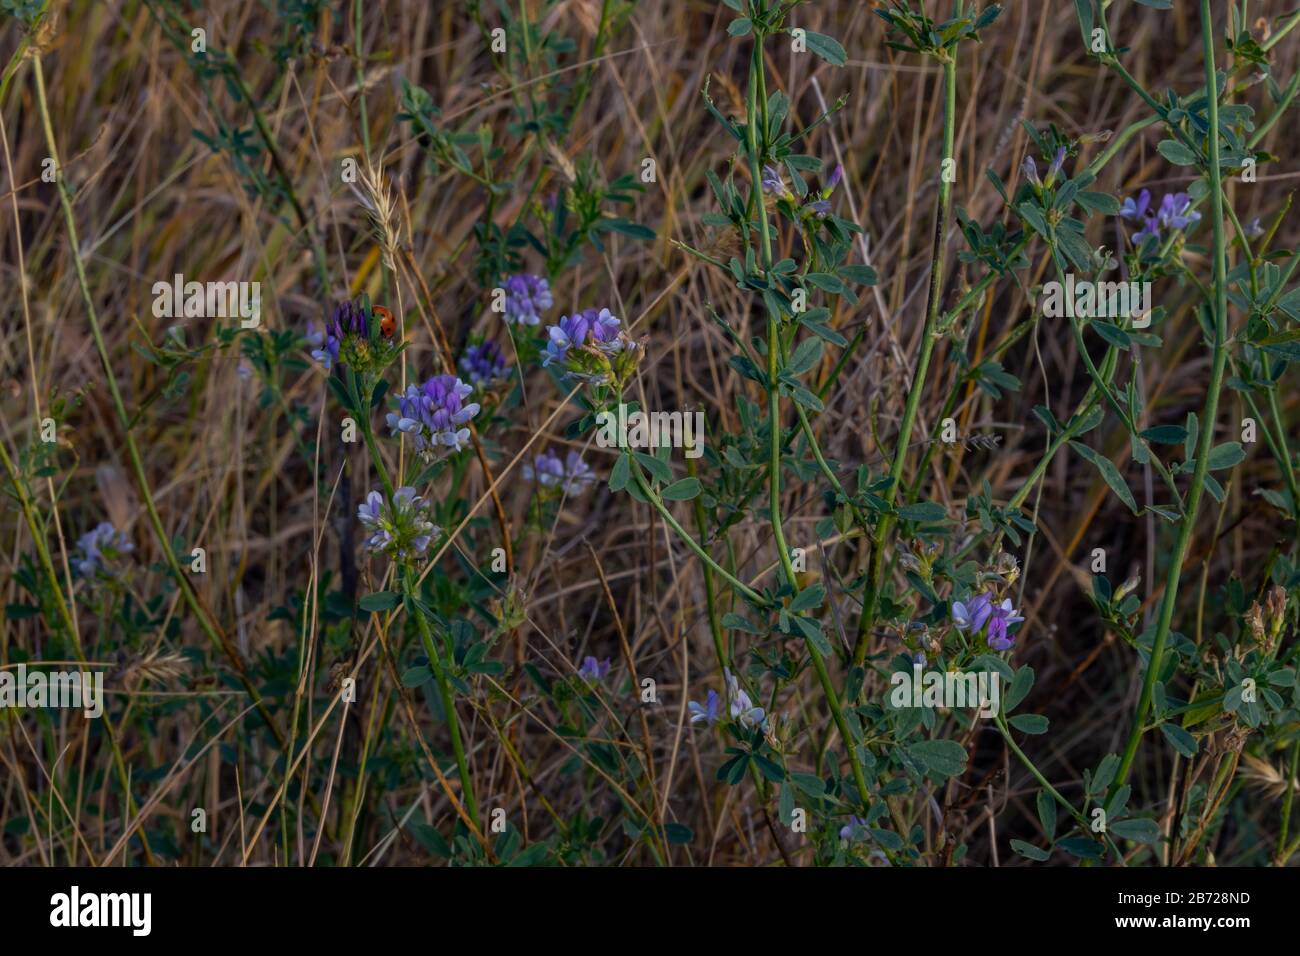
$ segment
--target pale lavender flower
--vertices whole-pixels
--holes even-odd
[[[350,301],[344,301],[337,304],[323,331],[316,329],[314,324],[310,325],[306,338],[312,349],[312,357],[321,363],[326,370],[330,370],[339,360],[339,348],[347,336],[355,336],[365,339],[369,338],[369,328],[365,310]]]
[[[758,728],[765,733],[769,730],[769,722],[763,708],[754,706],[746,692],[741,688],[737,679],[728,669],[724,669],[724,675],[727,682],[731,717],[748,730]]]
[[[506,294],[504,319],[508,324],[537,326],[543,313],[553,306],[553,300],[548,281],[543,277],[530,274],[518,274],[508,277],[503,285]]]
[[[432,377],[421,386],[409,385],[406,394],[399,396],[399,413],[388,413],[386,420],[393,434],[405,433],[413,436],[415,450],[428,458],[461,450],[470,444],[470,431],[465,425],[480,411],[479,403],[464,401],[473,393],[473,388],[455,376],[445,374]]]
[[[562,316],[560,322],[547,328],[548,340],[543,361],[544,368],[555,362],[565,362],[571,349],[590,345],[607,354],[619,351],[625,346],[620,336],[620,320],[607,308],[598,309],[591,308],[569,316]]]
[[[1200,213],[1190,209],[1191,201],[1187,193],[1165,194],[1157,210],[1151,210],[1151,192],[1143,188],[1136,200],[1127,197],[1121,207],[1121,217],[1142,223],[1142,228],[1132,235],[1133,242],[1138,245],[1147,237],[1161,238],[1164,231],[1183,230],[1201,218]]]
[[[710,689],[707,693],[705,705],[692,701],[688,702],[688,709],[690,713],[690,722],[694,723],[702,721],[711,726],[718,721],[719,697],[716,691]]]
[[[84,577],[92,577],[98,572],[111,576],[113,565],[126,555],[134,550],[134,546],[124,532],[119,532],[111,522],[102,522],[91,531],[81,536],[77,543],[78,552],[74,555],[72,563],[78,574]]]
[[[580,495],[596,482],[596,475],[576,450],[570,450],[563,461],[555,452],[547,450],[535,456],[532,463],[524,463],[523,474],[525,480],[534,481],[546,489],[560,489],[566,496],[575,497]]]
[[[1057,151],[1052,162],[1049,167],[1044,181],[1049,187],[1060,173],[1067,155],[1067,146],[1060,146]]]
[[[358,509],[357,518],[369,534],[364,543],[366,548],[373,553],[386,553],[398,560],[403,560],[426,552],[430,542],[441,533],[430,519],[428,504],[408,485],[394,491],[391,508],[380,492],[372,490]]]
[[[1027,180],[1035,185],[1042,185],[1038,175],[1036,160],[1031,154],[1026,154],[1021,167],[1021,171]]]
[[[761,185],[764,192],[779,197],[785,197],[790,193],[784,183],[782,175],[779,169],[772,165],[764,165],[761,179]]]
[[[851,815],[847,824],[840,829],[839,834],[840,839],[850,842],[856,842],[864,838],[867,827],[867,823],[856,815]]]
[[[580,677],[592,682],[601,680],[607,676],[611,669],[611,661],[607,658],[600,662],[593,656],[585,656],[583,662],[578,671]]]

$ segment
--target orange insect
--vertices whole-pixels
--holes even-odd
[[[396,329],[395,319],[391,311],[384,307],[380,306],[373,306],[372,311],[380,316],[380,330],[382,335],[386,338],[390,339],[394,336]]]

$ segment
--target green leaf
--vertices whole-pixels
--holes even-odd
[[[667,463],[653,456],[640,452],[634,452],[635,459],[641,465],[648,470],[656,481],[665,484],[671,483],[673,478],[671,469]]]
[[[1187,429],[1182,426],[1172,425],[1162,425],[1149,428],[1140,433],[1143,438],[1150,442],[1161,444],[1168,444],[1172,445],[1184,443],[1188,436]]]
[[[806,31],[806,43],[809,50],[824,60],[835,66],[844,66],[846,62],[846,53],[841,44],[832,37],[813,31]]]
[[[817,608],[823,603],[825,596],[825,587],[820,584],[814,584],[799,593],[792,601],[788,609],[793,612],[800,612]]]
[[[795,349],[785,367],[787,371],[795,375],[802,375],[814,367],[821,358],[823,347],[822,340],[816,337],[804,339]]]
[[[1243,461],[1247,455],[1239,442],[1227,442],[1214,447],[1209,453],[1208,466],[1210,470],[1223,470],[1233,467]]]
[[[1039,735],[1047,732],[1050,723],[1045,716],[1034,714],[1022,714],[1010,718],[1008,722],[1011,726],[1024,733],[1034,735]]]
[[[1090,323],[1090,327],[1101,337],[1116,348],[1129,349],[1133,343],[1127,332],[1115,325],[1104,321],[1095,320]]]
[[[1119,214],[1121,206],[1118,200],[1113,196],[1107,193],[1094,191],[1082,191],[1076,197],[1080,204],[1091,211],[1110,216]]]
[[[661,496],[664,500],[681,501],[690,500],[698,496],[701,491],[701,485],[698,479],[694,477],[686,477],[662,489]]]
[[[1184,757],[1191,758],[1195,756],[1198,750],[1198,743],[1192,735],[1181,727],[1166,722],[1160,725],[1162,733],[1172,746]]]
[[[1036,802],[1037,810],[1040,821],[1049,840],[1054,840],[1057,822],[1057,806],[1054,798],[1044,789],[1037,792]]]
[[[407,669],[402,675],[401,680],[402,686],[406,688],[415,688],[421,686],[430,680],[433,676],[431,669],[426,665],[418,665]]]
[[[1197,155],[1181,143],[1174,140],[1164,140],[1157,144],[1157,151],[1174,165],[1185,166],[1194,166],[1198,161]]]
[[[1016,839],[1011,839],[1010,844],[1011,848],[1020,855],[1037,862],[1046,862],[1050,857],[1050,852],[1039,848],[1023,841]]]
[[[1108,829],[1113,835],[1137,842],[1148,844],[1154,844],[1158,842],[1162,835],[1160,828],[1155,820],[1144,818],[1134,818],[1110,823]]]
[[[1017,670],[1003,700],[1002,713],[1008,714],[1016,708],[1023,700],[1033,685],[1036,673],[1026,664]]]
[[[957,776],[965,772],[968,758],[965,749],[955,741],[943,739],[920,741],[908,747],[908,754],[923,764],[936,774],[943,777]]]
[[[622,453],[611,470],[608,484],[611,492],[620,492],[627,486],[630,479],[630,468],[627,455]]]
[[[1097,453],[1088,446],[1078,442],[1070,441],[1070,445],[1079,455],[1092,463],[1099,471],[1106,482],[1129,509],[1135,514],[1138,510],[1131,492],[1120,473],[1110,459]]]
[[[898,508],[898,515],[902,520],[917,522],[934,522],[946,518],[946,509],[938,503],[926,501],[902,506]]]
[[[399,593],[388,591],[380,591],[369,594],[359,600],[359,609],[370,612],[378,612],[392,609],[402,601]]]
[[[733,20],[729,25],[727,31],[730,36],[735,37],[742,37],[749,34],[752,28],[752,21],[746,17],[742,17]]]

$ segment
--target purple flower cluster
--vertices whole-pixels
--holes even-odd
[[[530,274],[516,274],[507,278],[503,286],[505,293],[505,307],[504,320],[509,324],[535,326],[539,324],[542,313],[552,307],[554,301],[546,278]]]
[[[1014,644],[1015,636],[1009,633],[1009,625],[1022,622],[1024,618],[1017,613],[1009,599],[1005,599],[999,604],[993,604],[994,595],[991,590],[965,602],[958,601],[953,603],[951,612],[954,625],[960,630],[977,634],[987,625],[986,641],[990,648],[1000,651],[1009,650]]]
[[[369,339],[369,327],[365,310],[349,301],[337,304],[323,331],[317,330],[313,323],[307,335],[307,341],[312,347],[312,357],[321,363],[327,371],[339,362],[339,350],[346,336],[353,335],[365,339]]]
[[[620,351],[624,345],[620,335],[620,321],[606,308],[598,309],[590,308],[570,316],[562,316],[560,322],[547,328],[548,339],[542,365],[546,367],[555,362],[565,362],[571,349],[591,346],[605,353],[610,354]]]
[[[599,661],[593,656],[585,656],[577,674],[585,680],[593,682],[602,680],[608,675],[611,669],[611,663],[608,657]]]
[[[387,553],[398,560],[404,560],[414,555],[423,554],[440,531],[430,520],[428,504],[409,486],[403,486],[394,493],[391,508],[379,491],[371,491],[364,503],[359,506],[357,517],[370,535],[365,542],[366,548],[373,553]]]
[[[770,722],[763,708],[755,706],[730,669],[724,669],[730,703],[730,717],[745,729],[760,729],[766,734],[770,728]],[[691,723],[703,722],[710,727],[718,721],[720,698],[716,691],[710,689],[707,694],[705,705],[692,701],[688,702]]]
[[[126,554],[133,551],[134,547],[124,532],[118,532],[111,522],[104,522],[79,538],[77,544],[78,553],[74,557],[72,563],[78,574],[84,577],[93,577],[97,571],[107,574],[110,570],[109,566],[113,564]]]
[[[1151,209],[1151,192],[1143,188],[1135,201],[1132,197],[1125,199],[1120,212],[1121,217],[1142,223],[1142,228],[1132,236],[1133,243],[1139,244],[1148,236],[1160,239],[1164,232],[1182,230],[1201,219],[1201,214],[1191,209],[1191,199],[1187,193],[1172,193],[1164,195],[1158,209]]]
[[[468,346],[460,359],[459,367],[474,387],[488,387],[507,376],[509,371],[505,358],[499,346],[491,340]]]
[[[577,451],[570,450],[563,462],[556,453],[548,450],[537,455],[531,464],[526,462],[523,467],[524,480],[534,481],[546,489],[559,488],[566,495],[572,497],[582,494],[596,481],[596,475],[583,460]]]
[[[428,458],[440,452],[447,453],[461,450],[470,443],[470,431],[465,426],[479,411],[480,406],[476,403],[464,401],[473,393],[473,388],[455,376],[445,374],[432,377],[421,386],[409,385],[406,394],[399,396],[399,413],[389,413],[386,419],[394,436],[400,432],[413,435],[415,450]]]
[[[832,171],[826,183],[814,199],[808,202],[805,207],[815,218],[824,219],[831,213],[830,196],[843,178],[843,169],[842,165],[837,164]]]
[[[839,834],[840,839],[850,842],[856,842],[862,839],[866,835],[867,825],[865,821],[856,815],[851,815],[847,824],[840,829]]]

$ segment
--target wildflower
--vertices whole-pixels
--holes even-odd
[[[372,321],[374,312],[387,312],[377,307],[373,310],[365,300],[359,303],[345,301],[338,303],[322,331],[311,325],[305,338],[312,348],[311,355],[328,371],[336,365],[351,366],[364,381],[381,372],[400,353],[402,345],[394,340],[391,327],[384,331],[382,322]]]
[[[497,344],[489,340],[468,346],[460,360],[459,367],[473,386],[485,388],[508,376],[509,370],[501,350]]]
[[[1131,238],[1136,245],[1148,236],[1158,239],[1167,231],[1183,230],[1200,219],[1200,213],[1190,209],[1191,201],[1188,193],[1171,193],[1164,196],[1157,210],[1151,211],[1151,192],[1143,188],[1136,200],[1127,197],[1121,207],[1120,215],[1124,218],[1142,222],[1142,228]]]
[[[413,435],[415,450],[430,460],[439,452],[449,453],[461,450],[470,443],[470,431],[465,425],[481,410],[477,403],[463,401],[472,394],[473,388],[454,375],[445,374],[432,377],[421,386],[409,385],[406,394],[399,396],[399,413],[388,413],[386,420],[394,436],[400,432]]]
[[[111,522],[102,522],[91,531],[81,536],[77,543],[79,554],[74,557],[72,563],[80,576],[89,578],[95,576],[97,572],[109,577],[112,572],[111,567],[126,555],[134,550],[134,546],[124,532],[118,532]]]
[[[1050,187],[1061,172],[1068,152],[1066,146],[1060,146],[1056,153],[1044,179],[1044,185]]]
[[[992,607],[988,623],[987,642],[990,648],[1000,651],[1008,650],[1014,645],[1014,636],[1008,634],[1008,625],[1021,622],[1025,619],[1016,613],[1009,599],[1004,599],[1000,605]]]
[[[1021,167],[1022,173],[1028,181],[1037,186],[1041,186],[1041,182],[1038,175],[1036,162],[1031,154],[1026,154]]]
[[[718,721],[718,709],[719,697],[716,691],[710,689],[707,694],[704,706],[694,701],[688,702],[691,723],[703,721],[710,727]]]
[[[843,177],[843,170],[842,165],[837,164],[832,171],[826,183],[819,192],[815,193],[813,198],[805,204],[804,210],[820,220],[830,215],[831,209],[829,198]]]
[[[621,328],[621,321],[606,308],[598,309],[591,308],[569,316],[562,316],[559,323],[547,327],[548,339],[543,357],[543,367],[560,364],[569,375],[595,383],[607,383],[614,380],[621,381],[630,373],[636,362],[636,344]]]
[[[385,553],[400,561],[425,552],[432,540],[442,532],[430,520],[428,504],[409,486],[403,486],[395,492],[390,506],[379,491],[371,491],[358,509],[357,518],[370,534],[364,544],[371,553]]]
[[[791,195],[783,180],[782,174],[777,167],[770,165],[764,165],[761,179],[761,186],[764,192],[779,198],[790,199]]]
[[[983,626],[992,612],[991,605],[991,593],[986,593],[965,602],[958,601],[953,603],[951,612],[954,624],[958,629],[978,632]]]
[[[1245,225],[1244,230],[1247,237],[1253,239],[1264,235],[1265,230],[1259,217],[1256,217]]]
[[[570,450],[563,462],[556,453],[548,450],[536,455],[532,463],[524,463],[523,472],[525,480],[534,481],[546,489],[559,489],[567,496],[573,497],[583,494],[596,480],[596,475],[576,450]]]
[[[540,321],[541,314],[552,307],[553,300],[548,281],[540,276],[529,274],[517,274],[509,277],[504,281],[505,299],[505,308],[504,319],[507,324],[537,326]]]
[[[769,728],[769,723],[763,708],[754,706],[747,694],[739,685],[738,681],[728,668],[724,672],[727,683],[731,718],[747,729],[760,729],[766,734]]]
[[[599,661],[594,656],[585,656],[578,672],[579,676],[588,681],[600,681],[610,673],[611,665],[609,658]]]
[[[840,829],[839,834],[840,839],[850,842],[855,842],[862,839],[867,826],[866,822],[856,815],[851,815],[847,824]]]

